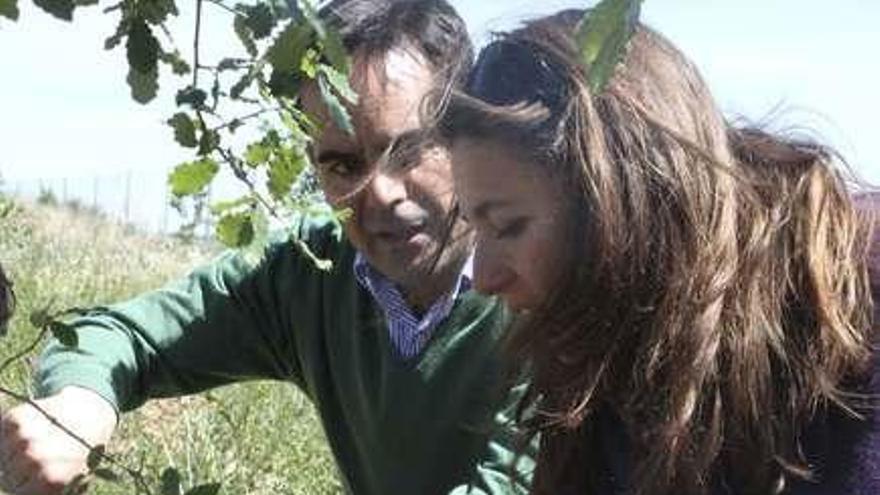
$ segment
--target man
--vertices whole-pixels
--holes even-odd
[[[71,353],[55,342],[44,353],[37,375],[40,405],[94,446],[109,441],[119,413],[136,408],[149,398],[180,395],[247,378],[272,378],[294,382],[312,399],[318,410],[348,492],[358,494],[518,493],[525,488],[506,479],[513,454],[509,443],[490,440],[492,417],[506,404],[497,347],[507,319],[498,303],[472,292],[466,264],[470,241],[460,225],[448,225],[453,199],[447,150],[426,140],[419,105],[427,91],[470,62],[472,50],[462,21],[444,0],[338,0],[321,14],[340,29],[353,61],[351,82],[360,99],[353,111],[354,137],[336,129],[328,118],[313,150],[321,185],[332,202],[354,209],[341,237],[329,224],[301,221],[294,230],[320,256],[334,261],[333,272],[320,272],[287,241],[272,246],[256,267],[231,253],[160,290],[111,307],[98,309],[76,321],[80,349]],[[55,494],[85,466],[86,450],[25,404],[9,412],[3,419],[0,449],[4,487],[15,494]],[[301,96],[307,111],[327,116],[314,88],[305,88]]]

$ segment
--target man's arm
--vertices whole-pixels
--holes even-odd
[[[253,378],[292,379],[299,374],[295,340],[291,327],[289,303],[298,290],[296,278],[302,276],[300,259],[289,242],[274,246],[261,263],[253,267],[238,253],[227,253],[214,262],[195,271],[187,277],[123,303],[94,309],[70,323],[77,333],[79,345],[73,350],[56,341],[50,342],[41,358],[36,376],[38,396],[49,396],[70,385],[91,389],[120,411],[131,410],[150,398],[189,394],[227,383]]]

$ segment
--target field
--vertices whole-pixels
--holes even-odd
[[[182,475],[185,488],[209,482],[222,482],[221,494],[293,494],[314,495],[342,493],[342,489],[322,431],[310,402],[289,384],[264,382],[241,384],[182,399],[155,401],[124,417],[108,450],[156,481],[165,467],[175,467]],[[61,207],[21,205],[0,221],[0,260],[14,282],[19,304],[7,336],[0,341],[0,361],[30,344],[37,332],[28,322],[29,313],[50,303],[56,309],[116,301],[158,285],[211,258],[211,249],[166,238],[148,237],[90,214]],[[21,392],[30,392],[31,357],[7,369],[0,377],[1,386]],[[95,481],[88,493],[104,495],[134,493],[132,485]],[[14,404],[7,397],[1,397],[0,406],[5,409]]]

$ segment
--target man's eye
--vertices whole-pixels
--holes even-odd
[[[501,228],[496,230],[495,235],[496,239],[514,238],[521,234],[524,231],[528,224],[528,218],[522,217],[509,222]]]
[[[360,167],[356,163],[348,161],[334,161],[322,164],[321,168],[326,174],[330,174],[341,177],[351,177],[356,175],[360,171]]]

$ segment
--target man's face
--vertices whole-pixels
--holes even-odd
[[[324,125],[315,143],[313,156],[319,179],[328,201],[335,206],[352,208],[353,216],[344,225],[349,240],[365,256],[372,266],[409,291],[425,283],[438,251],[443,245],[453,199],[451,170],[448,150],[440,145],[422,142],[423,130],[420,108],[424,95],[432,89],[434,81],[430,66],[418,50],[398,46],[383,56],[369,57],[355,55],[350,80],[359,97],[357,106],[349,109],[355,131],[353,136],[334,125],[316,88],[312,86],[305,89],[302,98],[304,108]],[[437,261],[436,273],[443,274],[458,267],[465,254],[465,242],[451,245]],[[392,158],[390,165],[387,158],[403,155],[402,159]],[[460,227],[452,235],[462,236]],[[412,151],[397,154],[398,148]]]

